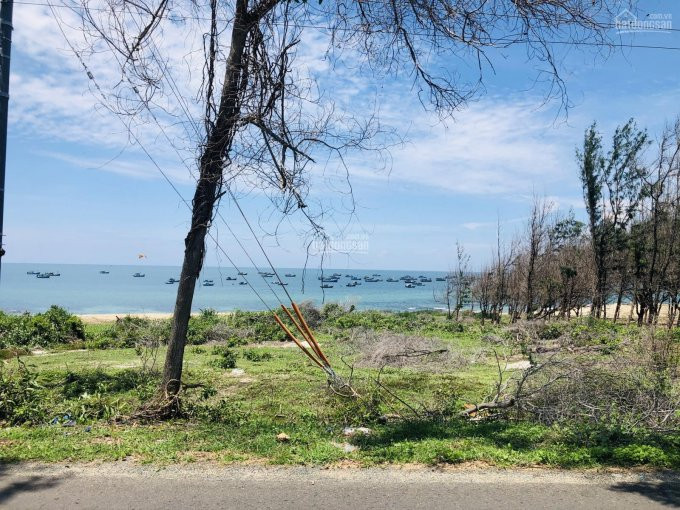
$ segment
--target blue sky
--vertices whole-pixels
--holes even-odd
[[[385,82],[366,80],[348,71],[328,82],[328,92],[349,103],[371,98],[378,101],[386,123],[399,130],[408,141],[390,152],[389,172],[369,153],[348,158],[357,208],[355,217],[343,235],[364,240],[365,251],[349,255],[334,253],[326,264],[332,267],[446,269],[452,265],[456,240],[464,244],[477,266],[490,257],[499,218],[506,237],[522,228],[533,194],[548,197],[562,210],[572,209],[582,218],[581,194],[574,154],[586,127],[596,119],[607,139],[615,127],[632,116],[654,136],[680,112],[680,51],[623,49],[605,58],[588,48],[561,51],[563,74],[573,106],[566,118],[557,100],[544,104],[545,90],[536,81],[536,65],[521,47],[494,55],[495,74],[485,73],[485,92],[444,124],[420,106],[407,76]],[[136,147],[131,147],[119,123],[88,90],[89,81],[67,48],[48,10],[44,6],[17,4],[15,10],[5,212],[6,262],[108,263],[121,264],[137,263],[137,255],[144,252],[147,264],[180,265],[189,215],[183,204]],[[306,250],[297,219],[284,222],[277,238],[264,235],[274,228],[264,200],[256,193],[244,193],[242,203],[277,266],[295,267],[305,263]],[[140,126],[144,141],[188,199],[193,189],[187,169],[169,153],[162,138]],[[680,31],[615,35],[623,43],[680,47]],[[253,257],[258,253],[234,207],[225,202],[221,211]],[[680,8],[674,0],[641,3],[640,17],[647,13],[670,14],[680,30]],[[225,249],[239,264],[250,265],[219,221],[215,231]],[[106,60],[92,60],[92,69],[105,86],[116,81]],[[308,39],[304,64],[323,73],[327,64],[312,56],[319,41]],[[342,195],[335,196],[326,189],[312,192],[312,198],[344,207]],[[339,211],[329,226],[331,236],[351,218]],[[229,265],[210,243],[207,263]]]

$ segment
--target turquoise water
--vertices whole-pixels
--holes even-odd
[[[61,264],[8,264],[2,264],[0,284],[0,309],[9,312],[41,312],[54,303],[64,307],[74,313],[130,313],[172,312],[178,286],[165,284],[166,280],[179,277],[180,267],[138,265],[130,266],[69,265]],[[308,270],[305,276],[304,293],[302,287],[302,268],[276,268],[283,280],[288,282],[287,290],[296,301],[312,300],[317,304],[324,302],[337,302],[354,305],[361,309],[402,310],[424,309],[442,307],[434,300],[433,291],[442,289],[444,282],[436,282],[434,278],[444,276],[443,272],[410,271],[324,269],[325,277],[335,272],[343,275],[330,289],[321,289],[317,270]],[[265,306],[252,290],[257,290],[270,307],[280,304],[263,278],[253,268],[243,268],[252,287],[224,279],[229,276],[239,278],[233,269],[211,267],[204,269],[201,279],[214,279],[214,287],[197,286],[193,306],[195,310],[211,308],[221,311],[240,310],[264,310]],[[432,282],[412,289],[405,288],[404,282],[391,283],[385,281],[389,277],[396,279],[407,274],[416,277],[421,275],[432,278]],[[350,289],[344,285],[351,280],[344,275],[349,274],[361,277],[379,272],[382,282],[371,283],[362,281],[361,285]],[[58,272],[61,276],[42,279],[27,275],[27,271]],[[285,303],[287,298],[280,286],[270,285]],[[131,277],[136,272],[145,273],[144,279]],[[296,277],[284,277],[284,273],[294,273]],[[99,274],[100,270],[110,271],[107,275]]]

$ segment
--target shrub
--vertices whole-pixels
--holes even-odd
[[[85,339],[85,330],[82,321],[62,308],[52,305],[46,312],[33,315],[27,313],[20,315],[11,315],[0,312],[0,347],[21,346],[40,346],[44,347],[56,344],[64,344]]]
[[[573,344],[577,346],[598,345],[610,344],[616,342],[620,334],[620,327],[608,320],[588,316],[588,317],[570,321],[569,326],[569,336]]]
[[[25,348],[15,347],[10,347],[8,348],[0,349],[0,360],[4,360],[14,358],[19,356],[30,355],[31,351]]]
[[[278,341],[285,341],[287,337],[284,331],[278,325],[272,316],[270,312],[250,312],[236,311],[226,317],[226,324],[230,326],[238,333],[241,338],[255,342]]]
[[[427,325],[422,328],[426,331],[437,333],[437,332],[452,333],[461,333],[465,332],[465,328],[464,324],[460,322],[450,321],[438,321]]]
[[[332,320],[342,316],[348,313],[340,304],[336,303],[326,303],[323,307],[321,311],[321,315],[324,320]]]
[[[136,390],[142,394],[146,394],[156,388],[157,378],[155,374],[135,369],[125,369],[112,373],[108,373],[101,369],[82,369],[78,372],[66,372],[61,385],[61,392],[64,398],[71,399],[80,397],[84,395],[103,394],[109,395],[119,393],[124,393],[131,390]]]
[[[167,343],[170,331],[170,325],[169,321],[154,321],[146,318],[129,316],[129,315],[122,318],[117,318],[116,322],[97,333],[88,339],[88,346],[96,348],[127,348],[136,346],[139,342],[152,340],[164,343]]]
[[[187,343],[195,345],[203,344],[209,341],[221,339],[221,335],[217,334],[216,327],[220,322],[219,317],[215,310],[211,309],[205,309],[197,316],[190,317],[187,333]]]
[[[301,312],[305,320],[309,326],[313,329],[318,327],[322,325],[323,319],[322,312],[317,309],[314,305],[312,301],[303,301],[299,306]]]
[[[231,369],[236,368],[236,363],[237,357],[235,352],[231,349],[225,346],[216,346],[213,350],[213,354],[217,354],[218,358],[211,361],[210,364],[216,368],[225,369]]]
[[[74,407],[69,414],[78,421],[111,420],[124,414],[131,409],[124,403],[121,398],[117,398],[97,392],[93,394],[84,394],[80,396],[74,405]]]
[[[537,332],[539,338],[543,340],[551,340],[559,338],[563,333],[563,327],[562,323],[554,322],[547,322],[540,325]]]
[[[191,402],[187,402],[185,409],[186,414],[202,421],[227,425],[239,425],[245,423],[250,415],[240,405],[223,399],[216,404],[212,404],[204,402],[199,403]]]
[[[633,465],[645,464],[649,464],[662,467],[668,465],[669,460],[667,454],[661,449],[655,446],[640,444],[635,444],[614,448],[613,458],[617,463]]]
[[[37,380],[35,374],[29,371],[23,363],[17,360],[17,369],[9,369],[7,365],[0,363],[0,424],[14,425],[29,424],[37,424],[44,421],[46,415],[44,390]]]
[[[253,362],[258,362],[270,360],[272,357],[271,353],[264,351],[260,349],[247,349],[242,352],[243,358]]]

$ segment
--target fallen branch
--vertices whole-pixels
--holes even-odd
[[[485,402],[474,405],[467,409],[459,413],[459,416],[464,417],[468,417],[477,413],[482,410],[495,409],[503,409],[511,407],[515,405],[515,398],[510,398],[503,401],[497,402]]]

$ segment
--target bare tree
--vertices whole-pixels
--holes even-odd
[[[456,269],[447,273],[445,287],[439,291],[434,290],[434,301],[445,305],[447,309],[447,319],[453,319],[452,310],[455,310],[455,320],[458,321],[460,316],[460,312],[466,304],[471,298],[471,276],[469,273],[469,265],[470,257],[465,251],[464,247],[460,242],[456,241]]]
[[[446,306],[447,315],[447,319],[453,319],[452,309],[455,309],[455,294],[456,290],[455,275],[453,272],[449,272],[445,278],[445,283],[443,288],[439,290],[435,289],[433,291],[433,298],[435,302]]]
[[[527,264],[526,287],[527,296],[526,299],[526,313],[527,319],[531,319],[533,315],[536,305],[535,300],[536,295],[535,284],[538,263],[544,249],[548,236],[547,221],[553,206],[551,202],[534,197],[531,213],[527,226],[527,247],[528,251]]]
[[[457,241],[456,244],[456,262],[455,285],[455,310],[456,314],[455,319],[459,321],[460,312],[463,308],[465,304],[470,298],[470,279],[469,268],[470,256],[466,252],[463,245]]]
[[[368,77],[410,76],[424,106],[431,105],[439,114],[446,117],[481,90],[484,72],[491,68],[496,49],[523,44],[542,75],[549,77],[547,95],[561,98],[563,107],[569,106],[553,45],[568,43],[604,44],[612,15],[608,0],[538,0],[534,1],[438,0],[383,0],[323,2],[284,2],[276,0],[235,0],[223,3],[212,0],[204,4],[163,0],[113,0],[106,2],[82,0],[82,27],[93,47],[103,45],[112,51],[122,75],[116,90],[116,109],[134,118],[172,98],[170,89],[180,105],[186,100],[168,83],[167,60],[154,41],[179,20],[192,20],[191,30],[203,33],[203,80],[195,93],[204,116],[200,123],[189,121],[196,131],[197,184],[192,202],[191,226],[185,240],[185,252],[162,383],[163,393],[173,398],[180,390],[184,348],[195,286],[205,255],[205,245],[219,200],[237,181],[267,191],[285,215],[298,210],[310,223],[312,232],[322,234],[320,219],[307,208],[308,166],[329,153],[341,158],[349,150],[371,148],[367,142],[379,132],[372,113],[341,111],[318,87],[318,81],[301,73],[301,64],[294,65],[303,30],[324,33],[331,43],[327,58],[350,51]],[[453,65],[441,65],[453,58],[477,63],[478,77],[463,81]]]

